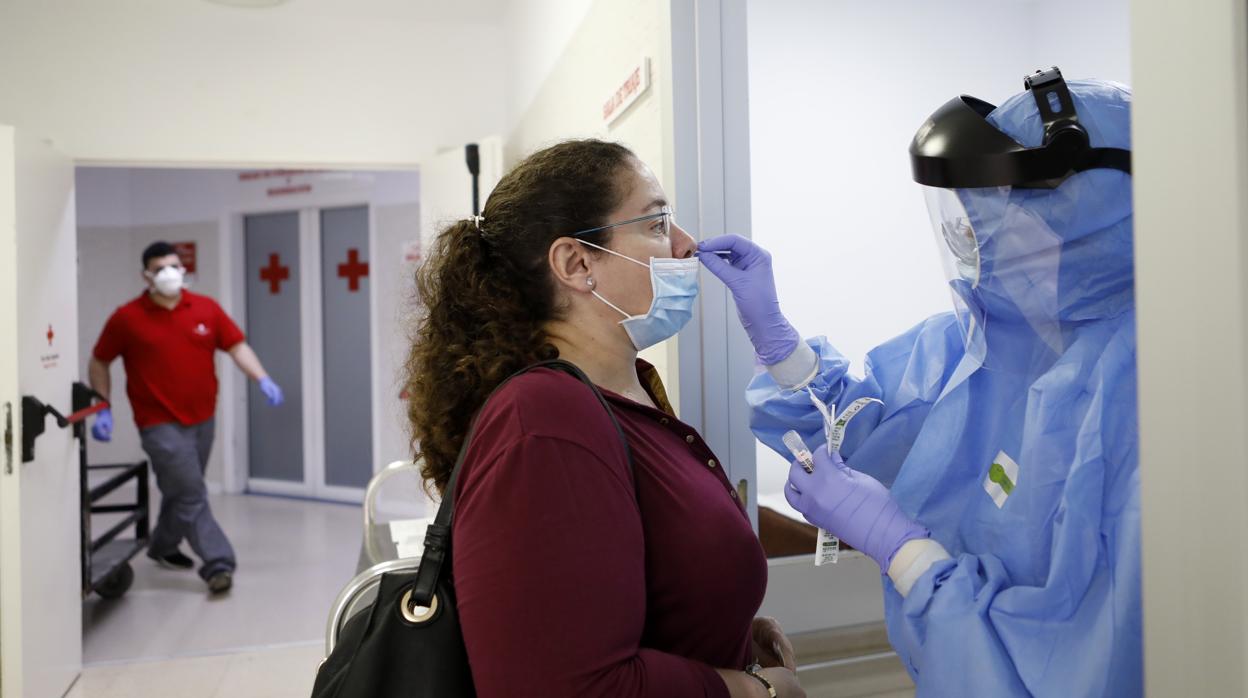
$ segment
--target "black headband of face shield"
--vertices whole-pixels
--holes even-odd
[[[1091,147],[1086,130],[1080,125],[1073,100],[1059,70],[1055,67],[1024,78],[1025,86],[1033,94],[1044,123],[1044,138],[1041,146],[1027,149],[990,124],[985,118],[997,107],[984,101],[964,95],[951,100],[931,115],[916,134],[910,146],[913,177],[920,184],[944,188],[964,188],[1010,186],[1025,188],[1055,188],[1075,173],[1098,168],[1116,169],[1131,174],[1131,154],[1129,150]]]

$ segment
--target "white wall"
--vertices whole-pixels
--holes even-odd
[[[552,68],[542,72],[543,64],[531,63],[529,76],[523,81],[542,80],[535,97],[511,130],[506,143],[505,161],[509,167],[530,153],[563,139],[592,137],[618,141],[630,148],[652,168],[672,201],[674,197],[669,153],[665,146],[664,107],[670,98],[669,71],[663,64],[668,55],[667,0],[594,0]],[[651,58],[651,88],[610,126],[602,118],[602,105],[628,77],[631,70],[643,55]],[[642,352],[641,357],[656,366],[674,406],[679,404],[679,386],[676,377],[677,340],[670,340]],[[678,219],[681,202],[675,201]]]
[[[517,78],[522,83],[540,76],[541,84],[528,106],[513,123],[505,146],[508,165],[541,147],[569,138],[596,137],[619,141],[629,146],[663,178],[663,151],[661,109],[667,88],[661,59],[666,52],[666,2],[662,0],[638,0],[634,3],[615,0],[597,0],[592,3],[576,31],[568,38],[558,60],[546,71],[539,65],[532,65],[527,78]],[[652,58],[652,87],[621,119],[609,126],[602,119],[602,105],[628,76],[634,64],[644,55]]]
[[[472,214],[472,178],[467,168],[465,148],[460,144],[423,161],[421,168],[421,240],[423,249],[430,249],[437,234],[451,222],[465,218]],[[478,144],[480,171],[478,179],[479,205],[483,210],[486,200],[503,174],[504,140],[497,135],[474,141]]]
[[[270,209],[276,205],[290,209],[318,205],[324,202],[367,198],[382,204],[412,202],[418,194],[420,184],[414,171],[365,171],[343,170],[309,172],[267,179],[240,179],[239,171],[222,169],[80,167],[77,176],[87,189],[79,194],[80,203],[79,222],[85,225],[157,225],[218,219],[224,210]],[[308,184],[314,188],[307,193],[272,196],[267,190],[287,183]]]
[[[507,5],[504,16],[506,29],[505,36],[509,79],[506,86],[506,115],[508,124],[514,124],[532,104],[541,88],[559,62],[570,40],[577,32],[595,0],[515,0]]]
[[[1097,78],[1117,81],[1131,85],[1129,0],[1096,0],[1092,2],[1076,2],[1072,0],[1058,0],[1054,2],[1027,2],[1028,20],[1033,23],[1029,40],[1022,45],[1026,49],[1024,66],[1027,70],[1054,65],[1062,68],[1066,78]],[[1022,83],[1020,78],[1014,85],[1021,91]]]
[[[80,161],[201,163],[227,165],[273,164],[412,165],[441,146],[503,131],[507,52],[502,17],[508,0],[453,3],[436,0],[298,0],[277,8],[244,10],[197,0],[164,1],[156,0],[6,0],[0,4],[0,120],[53,138],[61,150]]]
[[[327,172],[293,176],[293,182],[313,185],[310,193],[270,197],[267,190],[285,179],[240,181],[238,171],[125,168],[82,168],[78,169],[80,314],[79,341],[84,363],[109,314],[143,290],[139,258],[144,247],[157,239],[197,242],[199,270],[191,289],[216,298],[227,312],[239,318],[242,308],[232,292],[233,279],[221,235],[231,215],[277,208],[288,210],[368,202],[374,207],[376,249],[370,253],[370,272],[377,286],[381,377],[374,407],[380,428],[380,448],[374,459],[380,464],[409,457],[398,375],[407,344],[402,322],[411,294],[410,266],[403,262],[404,243],[420,237],[419,175],[414,172]],[[218,487],[223,485],[223,464],[240,445],[228,442],[233,433],[229,425],[246,417],[245,380],[226,355],[217,354],[217,371],[222,387],[217,409],[218,437],[208,469],[208,481]],[[117,428],[112,444],[91,444],[92,462],[131,460],[142,455],[124,389],[124,371],[119,360],[113,366],[113,399]]]
[[[412,202],[378,206],[374,214],[376,248],[370,252],[370,275],[379,304],[376,316],[380,325],[374,333],[380,340],[377,354],[380,362],[379,395],[374,396],[374,419],[380,428],[380,448],[374,459],[377,467],[398,460],[410,460],[409,432],[406,411],[406,401],[402,398],[404,373],[403,369],[408,353],[415,299],[414,274],[418,260],[405,259],[421,236],[422,203]]]
[[[1038,67],[1059,66],[1067,77],[1100,77],[1130,82],[1126,0],[1105,0],[1097,3],[970,0],[935,4],[912,0],[884,3],[755,0],[749,3],[750,113],[754,239],[773,253],[779,297],[787,316],[802,333],[827,335],[860,371],[867,351],[926,317],[952,308],[920,188],[911,178],[908,147],[915,130],[932,111],[957,94],[970,94],[996,104],[1022,90],[1022,77]],[[781,494],[788,463],[759,444],[760,489],[772,507],[790,512]]]

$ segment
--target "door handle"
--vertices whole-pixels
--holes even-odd
[[[76,382],[73,386],[71,402],[75,411],[67,417],[50,405],[42,402],[33,396],[22,396],[22,463],[34,461],[34,447],[36,438],[44,433],[46,416],[51,415],[55,418],[58,427],[63,429],[75,426],[75,435],[84,438],[83,433],[76,426],[90,416],[109,408],[109,403],[98,393],[81,383]],[[11,472],[11,434],[6,431],[6,471]],[[92,399],[100,401],[91,406]],[[11,409],[6,403],[6,409]],[[11,423],[11,414],[8,418]]]
[[[11,475],[13,471],[13,440],[12,402],[4,402],[5,419],[4,436],[4,442],[5,462],[4,471],[6,475]]]
[[[52,406],[44,403],[32,396],[26,395],[22,397],[22,463],[32,462],[35,457],[35,440],[44,433],[46,416],[50,414],[56,418],[57,424],[60,428],[65,428],[70,425],[68,419]]]

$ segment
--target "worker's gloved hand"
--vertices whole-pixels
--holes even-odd
[[[270,406],[280,406],[284,401],[284,397],[281,389],[270,377],[266,376],[260,380],[258,386],[260,390],[265,396]]]
[[[771,255],[761,247],[740,235],[723,235],[699,242],[698,257],[705,267],[728,287],[733,297],[742,324],[762,363],[769,366],[788,358],[797,347],[802,338],[783,315],[778,302],[772,269]],[[726,258],[713,253],[717,251],[725,251],[731,254]]]
[[[894,555],[903,544],[912,539],[930,537],[930,532],[901,512],[888,489],[877,480],[846,465],[839,455],[829,455],[825,448],[820,448],[813,454],[815,465],[813,473],[807,473],[799,462],[794,462],[784,491],[789,504],[802,513],[808,521],[834,535],[875,560],[882,570],[887,570]]]
[[[106,408],[96,414],[96,418],[91,430],[93,436],[97,441],[106,442],[110,441],[113,430],[113,419],[110,408]]]

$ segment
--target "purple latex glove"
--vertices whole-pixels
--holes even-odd
[[[784,316],[779,305],[773,276],[771,255],[761,247],[740,235],[723,235],[699,242],[698,257],[705,267],[728,287],[733,297],[742,324],[763,365],[773,365],[789,357],[801,341],[801,337]],[[717,251],[725,251],[731,254],[725,258],[713,253]]]
[[[829,455],[825,448],[818,448],[813,455],[815,464],[814,473],[807,473],[799,462],[794,462],[784,491],[789,504],[799,511],[813,524],[829,532],[870,557],[886,572],[893,556],[904,543],[912,539],[930,537],[930,531],[912,520],[901,511],[886,487],[870,476],[852,469],[837,455]]]
[[[93,436],[97,441],[106,442],[110,441],[114,426],[111,409],[105,408],[96,414],[96,418],[91,430]]]
[[[265,396],[270,406],[280,406],[284,401],[284,397],[281,389],[271,378],[267,377],[260,379],[258,387]]]

